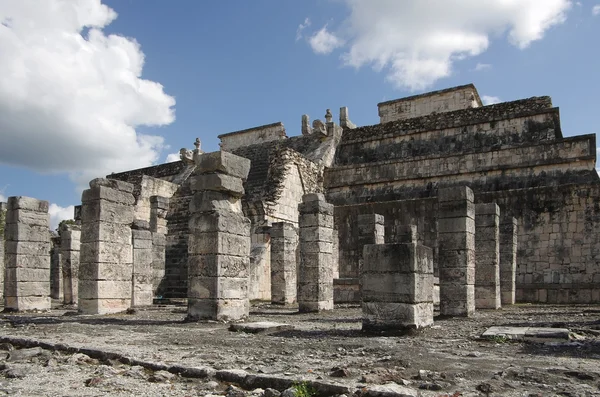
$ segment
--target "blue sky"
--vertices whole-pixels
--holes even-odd
[[[561,109],[563,132],[566,136],[599,132],[600,53],[597,41],[600,36],[600,1],[536,0],[318,0],[289,1],[97,0],[2,0],[0,6],[0,130],[4,143],[0,149],[0,198],[21,194],[53,202],[53,222],[71,215],[71,205],[80,203],[81,190],[92,177],[163,162],[182,147],[193,148],[194,138],[200,137],[205,151],[217,151],[219,134],[282,120],[289,136],[299,134],[302,113],[321,120],[329,107],[337,119],[338,107],[348,106],[351,120],[359,126],[378,123],[377,102],[473,82],[486,99],[504,101],[549,94]]]

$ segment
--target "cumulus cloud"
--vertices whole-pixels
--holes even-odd
[[[398,88],[413,90],[425,89],[439,79],[450,75],[454,61],[481,54],[487,50],[491,37],[507,37],[512,44],[523,50],[534,41],[542,39],[548,29],[565,21],[567,12],[571,5],[571,0],[404,0],[343,0],[350,10],[350,15],[342,24],[338,32],[330,32],[325,28],[314,35],[321,38],[334,37],[337,47],[346,42],[346,51],[342,58],[346,64],[357,68],[369,65],[378,71],[385,70],[388,79]],[[316,53],[329,53],[331,46],[315,46],[310,42]]]
[[[599,15],[600,15],[600,4],[596,5],[592,8],[592,15],[596,16]]]
[[[496,104],[502,102],[500,98],[495,96],[482,95],[481,99],[484,105],[491,105]]]
[[[50,216],[50,230],[56,230],[59,224],[63,220],[70,219],[74,219],[74,206],[72,205],[66,207],[62,207],[54,203],[50,203],[48,212]]]
[[[328,54],[337,48],[343,46],[344,42],[339,38],[333,34],[327,29],[327,24],[322,29],[318,31],[309,38],[309,43],[315,53],[320,54]]]
[[[304,22],[299,25],[296,32],[296,41],[299,41],[303,36],[303,31],[312,24],[309,18],[307,17]]]
[[[7,197],[6,197],[2,194],[0,194],[0,202],[5,202],[7,201]]]
[[[165,162],[168,163],[172,162],[179,161],[181,160],[179,151],[176,153],[171,153],[167,155],[166,160]]]
[[[491,68],[492,66],[491,64],[481,63],[477,63],[474,69],[474,71],[481,71],[486,70]]]
[[[4,0],[0,4],[0,106],[0,162],[41,172],[68,173],[81,189],[92,178],[119,171],[147,166],[157,161],[164,144],[163,137],[135,132],[138,126],[163,126],[174,121],[174,98],[166,94],[160,84],[142,78],[144,55],[138,43],[134,39],[112,34],[107,36],[102,30],[116,18],[118,14],[98,0]]]

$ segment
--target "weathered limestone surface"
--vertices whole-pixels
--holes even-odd
[[[448,112],[457,110],[473,108],[483,106],[474,85],[468,85],[442,90],[385,102],[378,104],[379,114],[381,123],[385,123],[396,120],[401,120],[437,113]]]
[[[79,275],[80,259],[81,237],[81,226],[64,224],[61,229],[60,233],[61,241],[61,255],[64,304],[78,304],[78,289]]]
[[[133,263],[132,280],[132,306],[148,306],[153,304],[153,269],[152,265],[153,257],[153,241],[152,234],[149,223],[144,221],[136,220],[132,226]]]
[[[26,197],[9,197],[7,207],[5,231],[5,277],[4,294],[5,309],[18,311],[33,310],[49,310],[51,302],[50,297],[50,244],[48,202]]]
[[[0,202],[0,299],[4,299],[4,283],[5,263],[4,252],[5,254],[4,247],[4,239],[5,223],[7,207],[7,203]]]
[[[51,295],[50,293],[52,299],[62,299],[63,295],[63,288],[62,267],[61,240],[60,236],[51,237],[51,260],[50,275]]]
[[[499,227],[500,249],[500,275],[501,305],[511,305],[515,304],[516,280],[516,271],[518,235],[518,230],[517,221],[513,216],[502,215]]]
[[[237,148],[247,146],[258,143],[268,142],[287,138],[284,126],[281,122],[275,123],[247,129],[220,135],[218,137],[221,141],[221,150],[231,151]]]
[[[224,151],[201,154],[196,160],[198,175],[192,176],[191,185],[194,195],[190,204],[191,218],[189,224],[190,233],[188,245],[188,320],[209,319],[223,321],[233,321],[247,318],[249,313],[248,286],[248,273],[250,249],[250,220],[243,215],[240,199],[244,192],[242,181],[247,177],[251,161]]]
[[[496,203],[483,204],[476,204],[475,211],[475,236],[476,258],[475,283],[475,305],[477,309],[499,309],[501,306],[500,283],[500,269],[499,265],[500,259],[499,223],[500,209]]]
[[[405,243],[368,245],[364,246],[364,263],[361,272],[362,296],[362,309],[363,313],[362,328],[366,331],[401,331],[426,327],[433,324],[433,292],[434,286],[432,250],[413,241]]]
[[[475,209],[473,192],[469,187],[462,187],[439,189],[438,194],[439,207],[438,234],[439,262],[440,296],[440,314],[447,316],[471,316],[475,309]]]
[[[300,261],[298,273],[298,300],[300,312],[314,312],[333,309],[333,263],[332,259],[333,241],[333,205],[326,202],[323,194],[305,194],[299,207],[300,216],[299,220],[300,252]]]
[[[152,286],[153,296],[158,296],[161,284],[164,280],[166,268],[166,236],[168,232],[167,219],[170,199],[159,196],[152,196],[150,199],[151,210],[150,223],[150,230],[152,234]]]
[[[90,188],[82,193],[81,238],[80,261],[78,291],[78,307],[80,312],[87,314],[102,314],[119,312],[127,310],[131,306],[132,288],[133,254],[131,226],[134,216],[134,206],[133,185],[117,180],[100,178],[90,181]]]
[[[298,232],[294,225],[286,222],[273,223],[270,230],[271,242],[271,299],[272,303],[281,304],[290,304],[296,302],[297,294],[297,260],[298,238]]]

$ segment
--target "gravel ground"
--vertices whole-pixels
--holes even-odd
[[[361,332],[360,307],[336,307],[335,311],[318,314],[297,314],[297,308],[258,304],[252,307],[250,321],[272,321],[292,325],[295,329],[267,334],[252,334],[228,331],[228,324],[215,322],[189,323],[183,322],[186,315],[184,306],[164,306],[138,310],[134,313],[105,316],[82,316],[61,307],[45,313],[5,314],[0,317],[1,335],[114,352],[136,359],[169,365],[207,366],[217,369],[242,369],[251,373],[280,375],[298,380],[319,380],[349,385],[359,393],[372,385],[392,383],[406,386],[422,396],[600,396],[600,306],[517,305],[497,311],[478,311],[472,318],[436,319],[434,327],[409,336],[366,335]],[[238,397],[264,394],[263,390],[241,391],[210,379],[189,379],[161,371],[154,371],[109,360],[99,361],[79,353],[74,355],[36,348],[10,351],[12,345],[0,345],[0,394],[28,396],[200,396],[217,394]],[[572,332],[571,341],[540,343],[512,342],[499,338],[494,341],[482,340],[480,336],[487,328],[496,325],[554,327],[569,328]]]

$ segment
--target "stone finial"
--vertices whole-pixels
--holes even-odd
[[[326,110],[325,119],[327,123],[331,123],[333,117],[331,112],[330,109],[328,109]]]
[[[196,149],[194,150],[199,151],[200,151],[201,145],[201,140],[197,137],[194,143],[194,145]]]
[[[309,135],[312,133],[312,129],[310,126],[310,120],[309,116],[305,114],[306,115],[302,115],[302,125],[301,129],[302,135]]]
[[[339,116],[340,126],[344,128],[352,129],[356,128],[356,125],[350,121],[349,116],[349,112],[347,107],[341,107]]]

